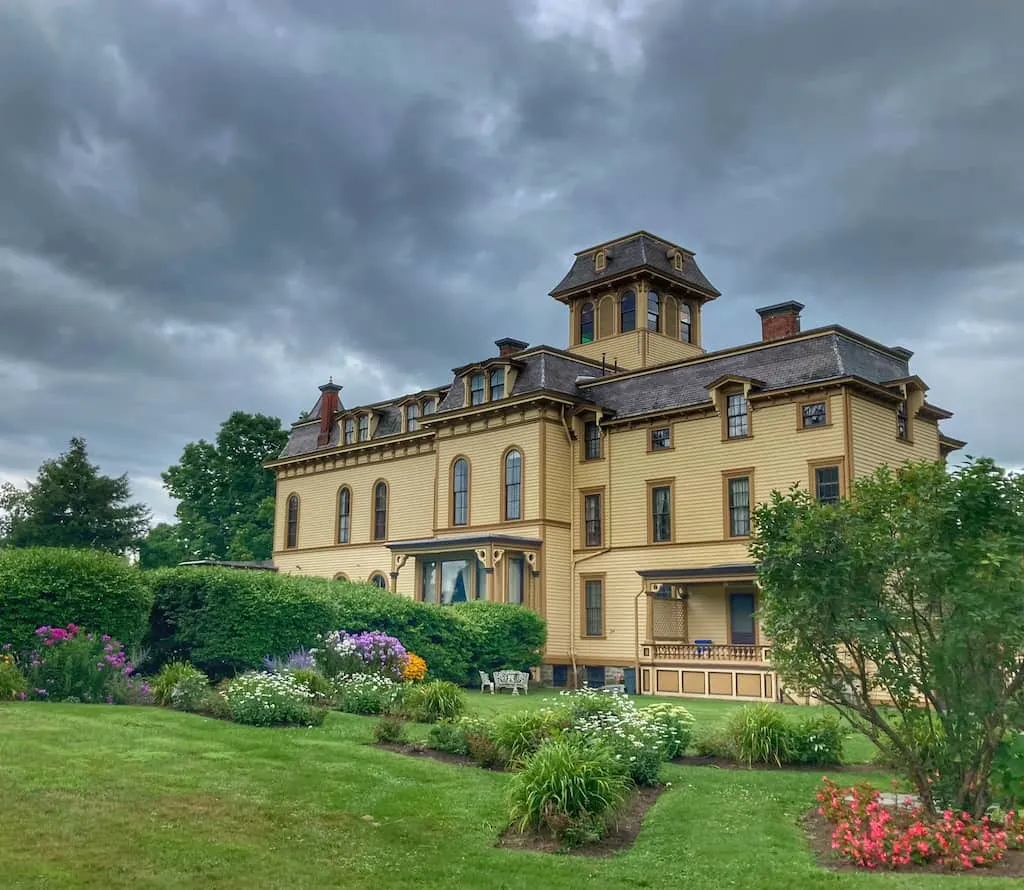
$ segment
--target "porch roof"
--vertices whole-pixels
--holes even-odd
[[[497,534],[480,534],[441,538],[433,538],[410,541],[401,541],[387,544],[388,549],[398,552],[433,551],[441,549],[456,547],[477,547],[487,545],[497,545],[510,548],[518,547],[531,550],[539,548],[543,542],[539,539]]]
[[[756,576],[757,566],[751,563],[742,564],[727,564],[704,567],[696,567],[669,569],[643,569],[636,572],[646,581],[679,582],[692,582],[704,580],[722,580],[731,578],[752,579]]]

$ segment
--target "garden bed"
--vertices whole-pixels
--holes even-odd
[[[804,829],[816,863],[821,867],[832,871],[864,873],[881,870],[864,868],[840,858],[832,848],[832,837],[834,826],[823,816],[819,814],[817,808],[812,808],[802,815],[799,821]],[[1007,850],[1003,859],[987,867],[974,868],[967,872],[953,872],[946,866],[937,862],[921,865],[900,866],[891,870],[903,874],[941,874],[948,875],[967,874],[972,877],[1015,878],[1024,877],[1024,851]]]
[[[773,763],[766,763],[739,761],[721,757],[697,755],[685,755],[672,759],[673,764],[685,766],[710,767],[733,770],[762,770],[766,771],[836,773],[878,773],[880,768],[872,764],[844,764],[840,765],[800,764],[784,764],[780,766]]]
[[[512,826],[504,831],[497,842],[498,847],[522,851],[579,856],[606,857],[628,849],[633,846],[640,832],[646,813],[668,786],[659,785],[651,787],[636,788],[630,794],[621,812],[605,834],[600,840],[567,849],[550,835],[536,832],[520,832]]]
[[[419,742],[402,743],[379,742],[381,743],[371,743],[371,747],[376,747],[407,756],[432,759],[448,764],[486,769],[497,772],[508,772],[507,768],[502,766],[488,767],[483,766],[468,756],[434,750]]]

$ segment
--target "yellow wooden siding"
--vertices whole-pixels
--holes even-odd
[[[897,436],[897,422],[895,410],[891,407],[877,403],[862,396],[849,393],[852,437],[853,467],[856,476],[869,475],[882,464],[897,467],[909,461],[934,461],[940,458],[938,425],[934,422],[915,418],[911,419],[912,442],[901,441]]]
[[[570,633],[570,596],[573,589],[569,557],[569,529],[547,526],[545,533],[542,569],[543,595],[544,607],[540,610],[547,621],[548,637],[546,652],[568,653],[572,633],[578,632],[575,627]],[[578,620],[578,609],[574,605],[573,610]]]
[[[688,358],[702,354],[703,350],[692,343],[684,342],[667,334],[662,334],[654,332],[645,332],[647,339],[646,353],[647,357],[646,365],[648,366],[682,360]],[[675,319],[673,330],[678,334],[678,318]]]
[[[365,582],[375,573],[382,573],[390,585],[391,553],[386,547],[378,545],[352,545],[309,551],[287,551],[275,554],[274,561],[281,573],[317,576],[331,578],[342,572],[348,580]],[[399,579],[398,592],[411,597],[414,592],[414,579],[411,572],[403,573]]]
[[[628,369],[633,370],[643,368],[643,346],[640,338],[646,331],[634,330],[634,331],[605,338],[598,338],[587,344],[578,344],[572,347],[571,351],[593,361],[600,362],[603,355],[609,368],[613,367],[617,361],[619,369]]]
[[[542,434],[545,438],[545,454],[546,468],[543,475],[545,488],[544,502],[546,519],[558,522],[569,522],[573,491],[569,484],[576,467],[570,467],[570,462],[576,460],[580,445],[579,441],[570,444],[567,440],[566,430],[560,422],[548,420],[542,424]]]

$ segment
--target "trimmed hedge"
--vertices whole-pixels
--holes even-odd
[[[449,608],[461,622],[469,626],[474,645],[471,669],[489,672],[506,669],[522,671],[539,664],[541,660],[540,652],[546,641],[546,625],[543,619],[533,611],[518,605],[474,601],[454,605]]]
[[[0,643],[11,643],[17,651],[33,646],[35,629],[43,625],[62,626],[73,623],[91,631],[108,634],[124,643],[127,649],[136,648],[145,633],[152,602],[152,595],[139,570],[120,557],[97,551],[51,548],[0,549]]]

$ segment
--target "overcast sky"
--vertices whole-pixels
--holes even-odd
[[[581,248],[643,227],[687,247],[723,296],[705,312],[705,345],[716,349],[759,337],[755,307],[791,298],[805,302],[804,327],[836,322],[916,352],[912,367],[930,386],[929,400],[957,413],[945,430],[1007,465],[1024,466],[1024,62],[1024,3],[1007,0],[805,0],[620,0],[377,0],[1,0],[0,16],[0,478],[21,481],[80,434],[105,473],[129,473],[136,494],[165,519],[174,511],[158,479],[190,440],[212,437],[235,408],[294,420],[332,373],[349,405],[448,381],[450,368],[490,354],[501,335],[565,346],[564,308],[546,296]]]

